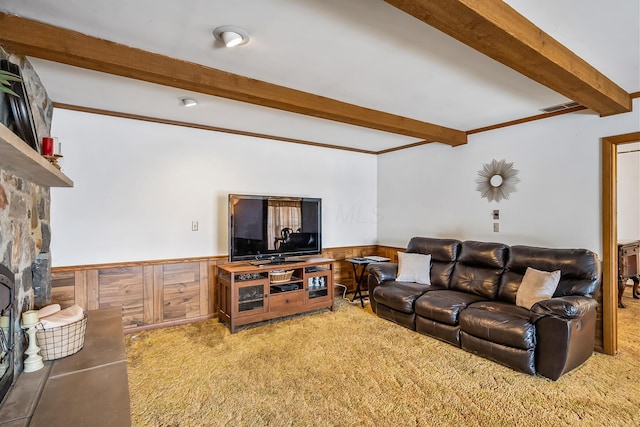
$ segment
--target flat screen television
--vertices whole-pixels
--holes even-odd
[[[321,254],[322,248],[321,216],[322,206],[321,198],[229,194],[229,261],[251,260],[275,263],[285,262],[292,257]]]

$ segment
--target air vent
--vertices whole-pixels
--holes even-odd
[[[573,102],[570,102],[553,106],[541,109],[540,111],[544,112],[545,113],[551,113],[561,111],[568,109],[581,106],[582,105],[577,102],[571,101]]]

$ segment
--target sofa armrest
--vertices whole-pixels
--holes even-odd
[[[541,317],[552,316],[569,320],[584,317],[589,311],[597,309],[598,302],[593,298],[582,296],[566,296],[553,298],[541,301],[535,304],[530,311],[530,320],[534,322],[538,321]]]
[[[367,268],[368,277],[367,278],[368,292],[371,308],[375,314],[377,311],[377,304],[374,297],[374,289],[380,284],[386,281],[396,280],[398,267],[397,263],[383,262],[373,263],[368,265]]]
[[[537,373],[553,380],[557,380],[560,376],[572,370],[588,359],[593,353],[595,342],[596,316],[597,301],[593,298],[581,296],[564,296],[541,301],[535,304],[530,311],[530,320],[535,323],[537,343],[535,353]]]
[[[373,276],[378,284],[379,284],[385,281],[393,280],[397,277],[398,265],[397,263],[383,262],[379,262],[367,265],[367,271],[369,275]]]

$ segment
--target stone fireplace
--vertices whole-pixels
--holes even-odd
[[[2,312],[2,315],[10,316],[13,347],[13,365],[16,378],[23,368],[23,358],[25,347],[25,339],[20,326],[21,313],[34,308],[39,308],[51,302],[51,268],[50,245],[51,238],[50,221],[50,188],[31,182],[22,176],[19,170],[5,170],[0,167],[0,265],[13,276],[12,302],[1,302],[3,311],[11,310],[10,314]],[[26,58],[8,54],[0,46],[0,59],[7,59],[20,66],[26,90],[29,97],[36,132],[39,140],[44,136],[49,136],[53,107],[39,78]],[[0,118],[11,116],[6,95],[0,93]]]

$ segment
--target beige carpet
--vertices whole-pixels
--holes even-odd
[[[582,366],[554,382],[541,377],[528,376],[378,318],[371,311],[340,301],[335,312],[325,311],[250,328],[231,335],[226,327],[214,320],[144,332],[126,337],[133,426],[560,426],[564,425],[617,426],[640,425],[640,300],[625,299],[628,308],[619,311],[620,353],[614,357],[596,353]]]

